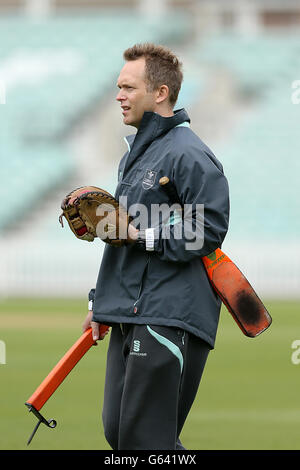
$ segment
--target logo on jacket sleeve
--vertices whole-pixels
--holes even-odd
[[[148,169],[147,169],[144,175],[142,183],[142,187],[146,190],[150,189],[154,185],[157,174],[158,173],[152,170]]]

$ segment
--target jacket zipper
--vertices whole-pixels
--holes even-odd
[[[137,304],[140,299],[143,288],[145,277],[145,276],[147,272],[150,261],[150,257],[148,254],[147,262],[143,272],[142,277],[139,288],[138,295],[133,305],[133,313],[136,314],[137,314],[138,310]]]

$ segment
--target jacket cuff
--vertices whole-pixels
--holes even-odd
[[[95,295],[95,289],[91,289],[88,295],[88,311],[93,310],[93,306]]]
[[[144,230],[140,230],[138,233],[138,237],[136,241],[137,245],[144,250],[149,251],[155,251],[155,242],[157,238],[157,230],[153,228],[149,228]]]

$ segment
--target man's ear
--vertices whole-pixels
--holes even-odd
[[[156,95],[156,103],[159,104],[168,99],[169,95],[169,87],[166,85],[161,85],[158,89]]]

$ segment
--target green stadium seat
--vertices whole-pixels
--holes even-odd
[[[240,122],[231,140],[226,146],[222,145],[216,151],[222,160],[225,172],[230,180],[231,196],[231,236],[239,239],[282,240],[284,235],[288,240],[292,235],[296,239],[300,234],[299,179],[300,170],[299,107],[291,103],[292,81],[299,78],[300,46],[300,33],[274,34],[263,33],[249,38],[230,32],[209,37],[196,46],[192,53],[193,57],[203,66],[221,66],[231,74],[241,92],[246,94],[250,91],[257,98],[248,117]]]
[[[10,200],[10,211],[5,207],[0,208],[0,230],[13,222],[10,215],[25,214],[38,193],[40,197],[59,184],[66,172],[71,173],[74,165],[72,157],[65,149],[62,143],[67,132],[77,118],[85,113],[94,102],[104,98],[108,90],[114,89],[115,83],[119,69],[123,62],[122,55],[124,48],[140,41],[160,41],[167,42],[174,38],[179,39],[185,35],[189,27],[188,19],[183,13],[171,15],[167,24],[164,20],[159,20],[156,24],[140,17],[137,13],[119,12],[119,16],[110,11],[100,15],[70,16],[64,15],[52,17],[39,23],[20,16],[2,15],[0,19],[0,65],[14,60],[16,82],[14,87],[9,90],[9,103],[0,109],[0,127],[1,131],[0,152],[3,180],[0,194],[21,193],[11,189],[22,188],[24,197],[20,199],[11,195]]]

